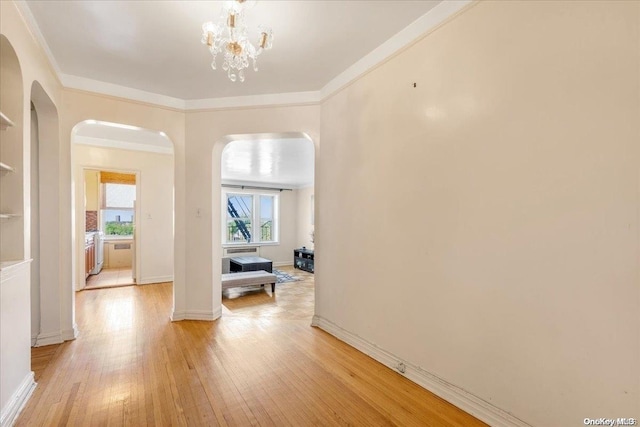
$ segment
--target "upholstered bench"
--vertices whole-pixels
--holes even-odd
[[[277,279],[276,275],[263,270],[254,271],[233,273],[222,274],[222,290],[239,287],[258,285],[271,284],[272,293],[275,293],[275,286]]]

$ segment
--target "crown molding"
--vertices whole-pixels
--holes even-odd
[[[185,100],[185,110],[200,110],[221,109],[245,107],[277,106],[284,105],[318,104],[321,100],[321,95],[320,91],[309,91],[305,92],[296,92],[232,97]]]
[[[445,0],[440,3],[379,46],[334,78],[321,89],[321,98],[324,100],[359,78],[366,73],[426,36],[446,21],[474,2],[476,0]]]
[[[14,4],[15,4],[26,25],[28,31],[29,31],[36,42],[42,49],[59,81],[61,81],[61,70],[50,49],[50,48],[39,27],[25,0],[14,0]]]
[[[41,45],[57,76],[64,87],[137,101],[184,111],[208,110],[238,108],[295,105],[316,105],[353,82],[366,73],[422,38],[477,0],[444,0],[378,47],[331,80],[319,91],[297,92],[221,98],[191,99],[187,100],[87,78],[62,73],[25,0],[14,0],[27,25],[37,42]]]
[[[115,84],[72,75],[66,74],[60,74],[60,79],[64,87],[111,96],[133,100],[180,110],[185,110],[185,100],[164,95],[132,88]]]

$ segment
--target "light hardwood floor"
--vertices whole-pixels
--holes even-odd
[[[284,266],[277,269],[298,279],[297,281],[278,284],[275,295],[272,295],[269,286],[265,289],[258,286],[251,288],[233,288],[223,292],[222,304],[223,304],[223,316],[260,317],[266,317],[282,319],[305,320],[310,325],[314,311],[314,275],[304,271],[295,269],[291,266]]]
[[[97,289],[111,287],[127,286],[135,284],[134,283],[131,267],[125,267],[121,268],[103,269],[98,275],[90,275],[87,279],[85,289]]]
[[[76,314],[81,336],[61,345],[34,349],[33,362],[39,384],[16,425],[129,425],[133,426],[224,425],[234,426],[257,425],[291,426],[342,425],[365,426],[393,425],[404,426],[475,426],[484,424],[326,333],[309,325],[309,320],[287,315],[287,310],[273,312],[273,305],[267,303],[264,317],[254,308],[228,295],[224,316],[215,322],[186,321],[173,323],[169,320],[172,298],[172,285],[164,284],[83,291],[76,294]],[[286,286],[276,289],[276,301],[287,299]],[[270,290],[253,293],[269,296]]]

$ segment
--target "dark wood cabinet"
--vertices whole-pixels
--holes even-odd
[[[314,251],[304,247],[300,249],[294,249],[294,267],[314,274]]]

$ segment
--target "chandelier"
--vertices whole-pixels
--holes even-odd
[[[249,61],[251,60],[254,71],[257,71],[257,59],[263,51],[271,48],[273,38],[271,29],[262,26],[258,26],[259,36],[257,47],[250,42],[248,36],[248,31],[245,21],[245,12],[248,3],[255,3],[255,1],[248,2],[244,0],[233,0],[224,2],[221,14],[217,24],[207,22],[203,24],[202,43],[207,45],[213,57],[211,65],[212,69],[216,70],[216,56],[223,51],[224,57],[222,67],[227,73],[229,79],[234,82],[239,79],[242,83],[245,79],[244,70],[249,67]]]

